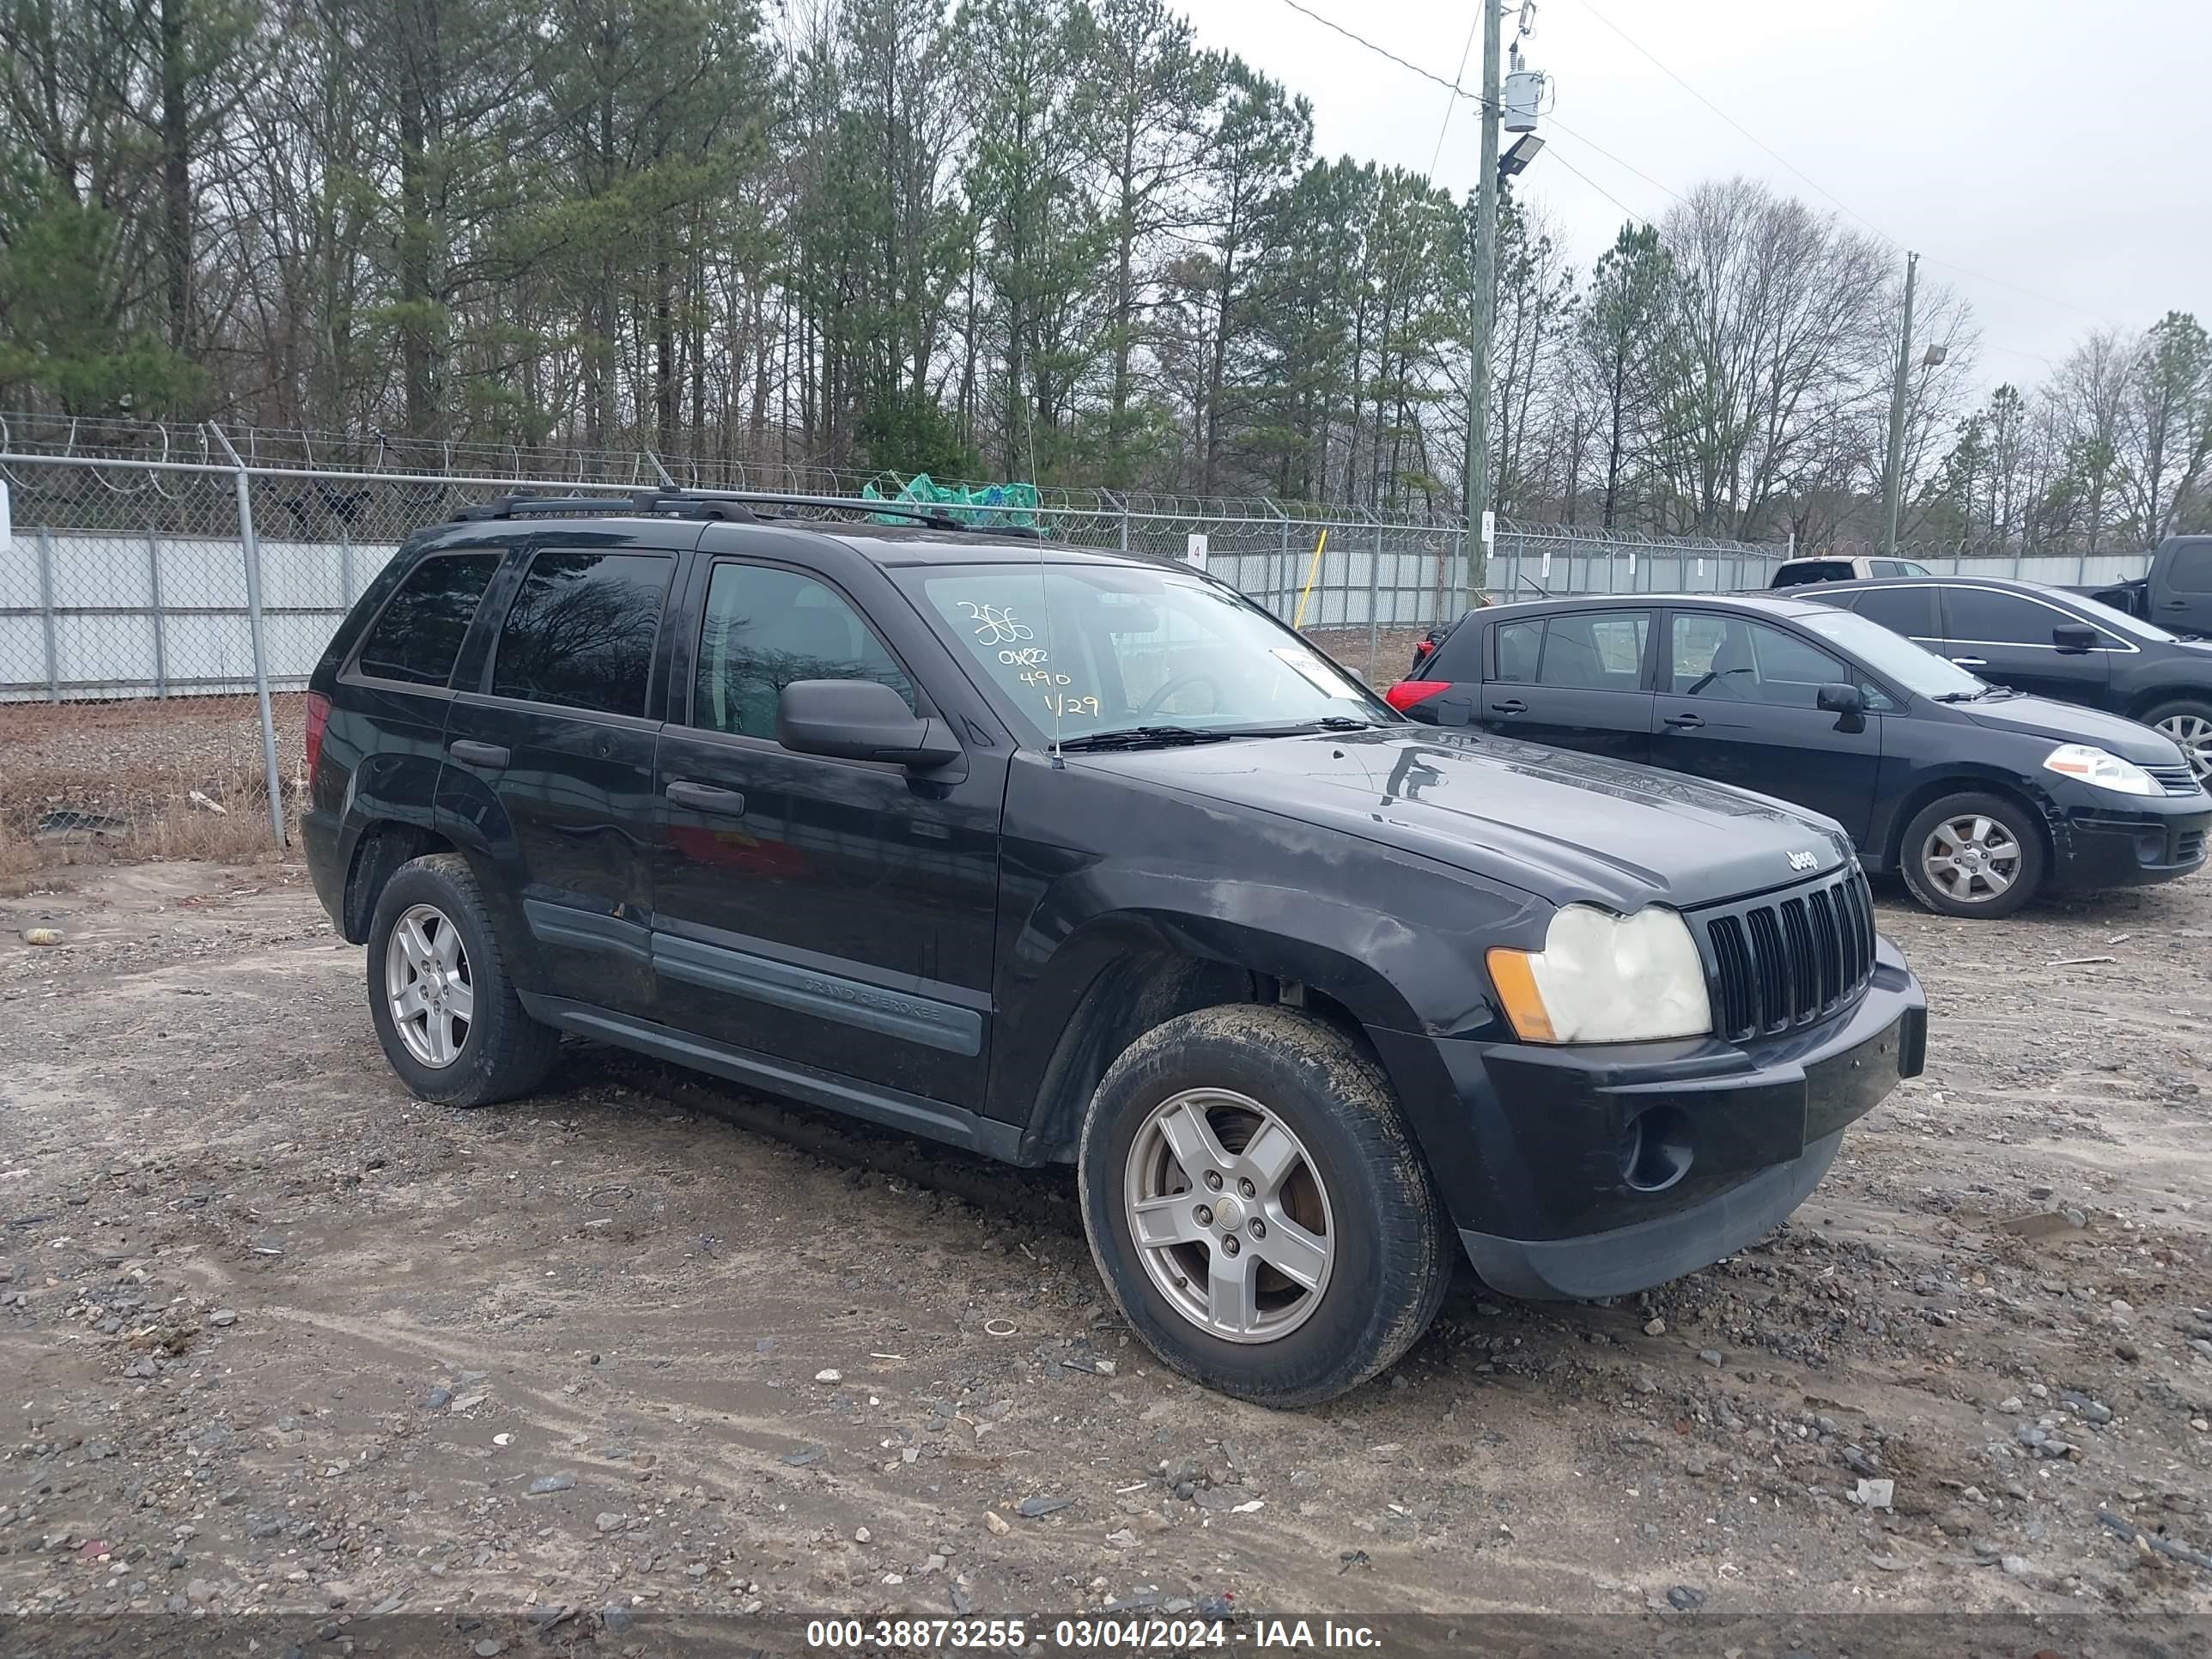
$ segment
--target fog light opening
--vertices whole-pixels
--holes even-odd
[[[1622,1181],[1633,1190],[1649,1193],[1662,1192],[1685,1176],[1692,1160],[1686,1121],[1680,1112],[1670,1107],[1656,1107],[1638,1115],[1626,1127],[1616,1151]]]

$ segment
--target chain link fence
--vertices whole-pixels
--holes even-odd
[[[259,465],[214,428],[191,456],[0,451],[13,533],[0,541],[0,879],[41,848],[124,848],[165,855],[229,853],[283,842],[304,782],[300,692],[340,621],[410,533],[505,493],[599,494],[661,486],[666,472],[642,457],[644,477],[522,477]],[[1397,677],[1417,637],[1463,608],[1465,532],[1460,526],[1388,521],[1360,511],[1273,503],[1054,492],[1039,514],[1046,534],[1076,544],[1204,564],[1380,685]],[[1762,586],[1779,549],[1711,542],[1676,543],[1500,522],[1483,597]]]

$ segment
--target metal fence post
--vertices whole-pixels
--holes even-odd
[[[167,697],[166,635],[158,532],[149,529],[147,538],[149,615],[154,656],[155,695],[158,698]]]
[[[1372,684],[1379,649],[1379,615],[1380,572],[1382,556],[1383,528],[1378,519],[1374,529],[1368,590],[1369,630],[1366,670],[1369,681]]]
[[[40,605],[42,613],[45,666],[49,691],[49,702],[60,702],[57,625],[51,532],[42,526],[35,532],[38,549]]]
[[[248,623],[264,752],[265,785],[275,842],[280,848],[288,845],[269,681],[258,543],[252,515],[250,479],[243,461],[220,428],[210,422],[209,427],[234,467],[241,544],[247,592]]]

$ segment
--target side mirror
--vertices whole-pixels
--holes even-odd
[[[2082,654],[2095,649],[2100,640],[2097,629],[2084,624],[2065,624],[2052,628],[2051,637],[2054,647],[2061,654]]]
[[[917,716],[891,688],[872,680],[806,680],[788,684],[780,695],[776,735],[783,746],[796,752],[857,760],[886,762],[922,769],[945,765],[963,753],[944,721]]]
[[[1862,732],[1865,726],[1865,696],[1860,686],[1846,683],[1830,683],[1820,685],[1816,696],[1816,706],[1820,711],[1833,713],[1838,716],[1835,729],[1848,732]]]

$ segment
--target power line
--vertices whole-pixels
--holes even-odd
[[[1283,0],[1291,9],[1359,46],[1480,106],[1483,101],[1480,95],[1468,93],[1456,80],[1448,81],[1311,9],[1297,0]]]
[[[1559,164],[1617,208],[1632,222],[1649,222],[1649,216],[1637,213],[1577,167],[1563,155],[1555,153],[1554,157]]]
[[[1456,103],[1455,100],[1447,100],[1436,146],[1425,182],[1432,180],[1441,158],[1441,153]],[[1481,20],[1481,15],[1479,4],[1463,46],[1462,58],[1451,88],[1457,96],[1466,95],[1459,92],[1458,82],[1463,76]]]
[[[1582,8],[1721,119],[1829,202],[1895,250],[1903,246],[1770,146],[1603,14],[1589,0],[1577,0]],[[1929,255],[1923,255],[1929,262],[1972,278],[2001,287],[2112,325],[2116,320],[2106,314],[2060,298]]]
[[[1560,122],[1554,112],[1544,117],[1556,128],[1676,201],[1685,199],[1680,193],[1605,149],[1592,139]]]

